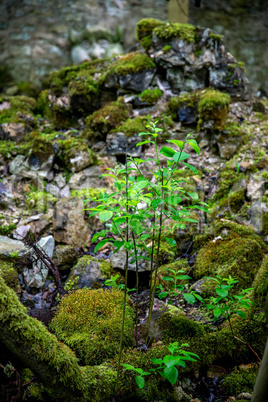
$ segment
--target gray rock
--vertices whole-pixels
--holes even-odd
[[[68,185],[64,186],[60,191],[60,198],[70,197],[71,196],[70,189]]]
[[[20,123],[3,123],[1,126],[0,135],[0,139],[4,140],[8,139],[12,140],[16,142],[22,139],[25,134],[26,131],[24,125]]]
[[[41,289],[44,285],[46,281],[49,270],[46,266],[42,261],[38,260],[37,262],[32,265],[32,268],[23,268],[23,275],[25,284],[31,288]],[[49,236],[42,238],[38,241],[37,246],[39,247],[51,258],[53,254],[55,244],[53,236]],[[33,255],[36,254],[32,251],[29,253]]]
[[[82,151],[84,152],[79,152],[79,153],[69,160],[70,169],[73,173],[78,172],[86,168],[91,165],[92,165],[92,158],[87,151]]]
[[[89,245],[91,237],[88,223],[84,220],[84,204],[82,199],[77,197],[68,197],[60,200],[55,204],[54,212],[53,217],[53,229],[55,241],[71,245],[78,247],[84,247],[85,245]]]
[[[256,174],[251,174],[249,180],[247,187],[247,197],[252,201],[258,201],[263,196],[267,186],[267,182],[260,176]]]
[[[45,190],[52,195],[57,198],[61,197],[60,196],[60,189],[56,186],[50,183],[46,185]]]
[[[264,233],[264,231],[267,231],[267,225],[266,223],[268,219],[268,208],[264,202],[256,202],[248,209],[247,214],[249,220],[251,225],[252,225],[256,232],[256,233],[260,235]]]
[[[24,239],[24,238],[31,229],[31,226],[29,225],[23,225],[19,226],[16,230],[13,235],[14,239],[16,239],[20,240]]]
[[[104,57],[107,58],[109,58],[120,55],[124,53],[124,50],[121,44],[117,43],[113,44],[111,44],[106,48]]]
[[[78,276],[78,288],[85,288],[100,287],[104,282],[103,274],[101,270],[101,264],[103,260],[99,260],[93,257],[87,256],[83,256],[78,262],[72,270],[67,280],[73,281]]]
[[[14,240],[6,236],[0,236],[0,257],[5,257],[20,256],[24,253],[26,248],[25,247],[22,241],[16,240]]]
[[[59,189],[61,189],[66,185],[66,181],[64,177],[63,178],[62,174],[59,174],[55,176],[54,181],[57,187],[59,187]]]
[[[145,69],[135,74],[130,74],[120,75],[119,78],[119,84],[121,88],[129,90],[132,90],[138,93],[139,93],[147,89],[151,82],[155,74],[156,70],[155,68],[151,69]]]
[[[75,189],[76,190],[85,188],[90,187],[96,188],[101,187],[105,187],[105,181],[104,179],[100,180],[99,176],[104,173],[99,166],[94,165],[77,173],[73,174],[71,178],[68,183],[71,190]]]
[[[110,260],[112,268],[118,269],[125,270],[126,264],[126,253],[124,250],[120,249],[117,253],[112,253]],[[148,260],[140,260],[138,263],[138,271],[141,272],[150,271],[151,267],[150,266],[150,261]],[[128,269],[131,271],[136,271],[136,263],[132,263],[131,265],[130,261],[134,258],[132,256],[129,260]]]
[[[73,63],[75,64],[79,64],[86,60],[91,60],[91,58],[88,53],[87,49],[79,45],[76,46],[71,49],[71,58]]]
[[[134,134],[136,135],[130,137],[126,136],[123,132],[120,132],[116,133],[111,133],[107,135],[106,141],[107,153],[114,156],[123,155],[127,154],[133,156],[133,157],[137,157],[141,155],[141,147],[136,147],[136,144],[140,141],[140,137],[138,137],[138,134]]]

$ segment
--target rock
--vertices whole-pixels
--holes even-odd
[[[89,227],[87,223],[84,219],[84,204],[82,199],[77,197],[68,197],[60,200],[55,204],[54,212],[53,217],[53,229],[55,241],[79,247],[82,247],[86,245],[89,245],[91,237]]]
[[[64,186],[60,191],[60,198],[70,197],[71,196],[70,189],[68,185]]]
[[[23,225],[19,226],[16,230],[13,235],[13,238],[16,239],[20,240],[24,239],[24,238],[31,229],[31,226],[29,225]]]
[[[48,176],[52,168],[54,160],[54,155],[49,155],[43,162],[37,154],[32,154],[27,158],[22,155],[18,155],[10,162],[9,169],[10,173],[15,175],[19,175],[24,178],[36,178],[38,181],[38,177],[42,179],[47,179]]]
[[[253,395],[247,392],[243,392],[239,394],[236,398],[238,400],[251,400],[252,396]]]
[[[107,153],[114,156],[123,155],[127,154],[133,156],[133,157],[137,157],[141,155],[141,147],[136,147],[136,144],[140,141],[140,137],[138,137],[138,134],[134,134],[136,135],[130,137],[126,136],[123,132],[120,132],[116,133],[111,133],[107,135],[106,141]]]
[[[0,258],[3,257],[13,257],[22,255],[25,251],[25,247],[22,241],[16,240],[14,240],[8,237],[4,236],[0,236]]]
[[[79,253],[76,248],[70,245],[60,245],[55,248],[52,258],[59,270],[65,270],[69,269],[74,266],[77,262],[78,261]]]
[[[71,178],[68,183],[71,190],[76,190],[85,188],[90,187],[96,188],[101,187],[105,187],[105,179],[100,180],[99,176],[104,173],[99,166],[94,165],[77,173],[73,174]]]
[[[87,287],[88,288],[92,288],[96,287],[98,288],[103,285],[104,281],[103,274],[101,268],[103,263],[106,264],[108,263],[104,260],[99,260],[93,257],[86,255],[79,259],[78,263],[73,268],[67,280],[68,281],[74,281],[75,278],[78,277],[78,287],[81,288]]]
[[[73,173],[78,172],[86,168],[91,165],[92,165],[92,157],[87,151],[83,151],[81,152],[77,152],[77,154],[69,159],[68,167]]]
[[[119,78],[119,84],[121,88],[139,93],[147,89],[151,82],[155,74],[156,70],[157,69],[151,68],[153,69],[145,69],[135,74],[128,74],[120,75]]]
[[[71,58],[73,63],[75,64],[79,64],[86,60],[91,60],[91,58],[89,55],[87,50],[83,47],[79,45],[76,46],[71,49]]]
[[[0,134],[0,139],[5,140],[10,139],[8,140],[12,140],[16,142],[21,140],[24,136],[26,131],[24,125],[20,123],[5,123],[1,125]]]
[[[59,187],[59,189],[61,189],[66,185],[66,181],[64,177],[63,178],[62,174],[59,174],[55,176],[54,181],[57,187]]]
[[[120,55],[124,53],[124,50],[121,44],[117,43],[113,44],[111,44],[106,48],[104,57],[107,58],[109,58]]]
[[[25,284],[31,288],[41,289],[44,285],[46,281],[49,270],[46,266],[42,261],[39,260],[35,263],[33,263],[32,268],[23,268],[23,275]],[[55,244],[53,236],[49,236],[42,238],[38,241],[37,245],[51,258],[53,254]],[[30,251],[30,254],[34,256],[34,251]]]
[[[60,189],[56,186],[50,183],[46,185],[45,190],[52,195],[57,198],[61,197],[60,196]]]
[[[256,202],[248,209],[247,214],[248,218],[251,224],[255,230],[257,234],[262,235],[266,235],[268,232],[268,209],[267,205],[263,202]]]
[[[248,181],[247,190],[247,197],[252,201],[258,201],[263,196],[267,186],[267,183],[263,178],[256,174],[250,174],[249,183]]]
[[[112,253],[110,260],[112,268],[120,269],[125,270],[126,260],[126,254],[124,250],[120,249],[117,253]],[[151,267],[150,266],[150,261],[148,260],[140,260],[138,264],[138,271],[141,272],[150,271]],[[132,271],[136,271],[136,263],[134,263],[130,264],[130,261],[134,258],[129,258],[128,270]]]

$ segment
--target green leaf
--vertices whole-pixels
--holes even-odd
[[[193,223],[198,223],[198,221],[194,219],[190,218],[184,218],[183,221],[185,221]]]
[[[136,369],[131,365],[127,364],[126,364],[120,364],[127,369],[134,370]]]
[[[160,365],[164,362],[162,361],[164,360],[160,359],[153,358],[151,359],[152,363]]]
[[[189,280],[192,278],[190,276],[186,275],[179,275],[178,274],[177,279],[182,280]]]
[[[187,143],[195,150],[198,155],[200,154],[200,149],[197,144],[195,140],[188,140]]]
[[[124,241],[118,241],[118,240],[114,242],[114,246],[118,249],[119,249],[124,245]]]
[[[113,212],[111,211],[103,211],[99,213],[99,217],[102,222],[105,222],[112,218],[113,214]]]
[[[107,242],[112,241],[113,243],[114,239],[110,238],[106,239],[105,239],[101,241],[95,246],[94,250],[95,254],[102,246],[104,246]]]
[[[164,355],[163,362],[168,368],[176,365],[181,360],[180,356],[166,355],[165,357]]]
[[[140,146],[148,143],[153,143],[153,141],[146,140],[146,141],[141,142],[136,144],[136,146]]]
[[[196,174],[199,174],[199,171],[193,166],[185,162],[183,162],[181,163],[187,167]]]
[[[203,211],[209,213],[210,212],[207,208],[197,205],[195,205],[191,208],[195,208]]]
[[[160,205],[164,203],[164,200],[162,199],[155,199],[157,200],[153,200],[151,203],[151,204],[153,208],[154,209],[155,209]]]
[[[162,147],[160,151],[160,155],[161,154],[167,157],[172,158],[175,153],[176,153],[172,148],[168,147]]]
[[[228,289],[216,288],[216,293],[223,298],[227,297],[228,295]]]
[[[241,311],[236,311],[236,314],[240,317],[245,319],[246,317],[246,316],[245,312]]]
[[[179,162],[188,158],[190,155],[184,152],[178,152],[173,155],[173,159],[177,162]]]
[[[132,219],[130,223],[130,226],[134,234],[138,235],[138,234],[142,233],[144,229],[140,221],[135,219]]]
[[[213,310],[214,317],[217,319],[222,315],[222,312],[220,308],[217,308]]]
[[[182,295],[185,297],[184,298],[188,303],[193,304],[196,300],[195,301],[195,296],[193,294],[187,293]]]
[[[139,192],[149,184],[148,180],[143,180],[141,181],[140,181],[136,183],[132,186],[129,188],[133,191],[137,192],[137,193]]]
[[[184,141],[176,140],[167,140],[167,142],[172,143],[176,145],[180,148],[183,148],[184,143],[182,142]]]
[[[190,197],[196,201],[199,199],[198,194],[197,193],[187,192],[187,193]]]
[[[165,202],[171,205],[176,206],[180,203],[182,199],[181,198],[179,195],[172,195],[174,196],[170,196],[166,197]]]
[[[177,244],[175,240],[174,239],[165,237],[165,239],[169,245],[170,244],[172,246],[176,246]]]
[[[91,240],[92,243],[96,241],[99,237],[105,237],[105,235],[110,231],[108,230],[103,230],[99,232],[94,234]]]
[[[164,370],[164,376],[173,386],[176,382],[178,377],[178,370],[174,367],[169,367],[171,368],[166,367]]]

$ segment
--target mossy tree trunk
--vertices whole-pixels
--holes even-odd
[[[0,339],[15,356],[16,356],[39,377],[42,382],[51,394],[51,400],[70,400],[74,401],[81,400],[85,387],[85,379],[74,352],[65,345],[57,340],[55,336],[48,332],[43,324],[27,315],[26,308],[19,301],[14,291],[7,286],[0,275]]]

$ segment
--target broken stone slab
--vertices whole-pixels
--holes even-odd
[[[0,258],[3,257],[10,257],[10,258],[23,255],[25,251],[26,248],[22,241],[12,239],[6,236],[0,236]]]
[[[45,264],[42,261],[38,260],[32,265],[32,268],[23,268],[23,275],[25,284],[31,288],[41,289],[44,285],[46,281],[49,270]],[[48,256],[48,257],[52,258],[55,245],[55,241],[52,235],[42,238],[38,241],[37,246],[43,250]],[[31,250],[26,252],[34,257],[35,253]]]

